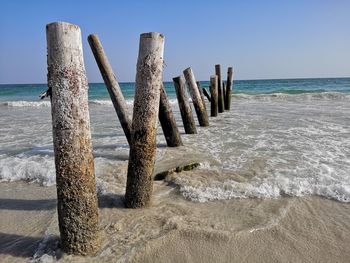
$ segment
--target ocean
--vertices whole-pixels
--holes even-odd
[[[210,127],[197,127],[198,134],[190,135],[185,134],[172,82],[165,85],[182,138],[184,146],[173,148],[166,147],[166,142],[159,124],[157,136],[157,153],[156,168],[163,163],[196,160],[200,162],[200,166],[191,171],[185,171],[168,175],[164,181],[155,181],[152,206],[142,209],[125,209],[123,205],[128,161],[129,147],[107,92],[104,84],[89,84],[89,107],[98,195],[102,243],[100,251],[94,256],[82,258],[64,254],[60,251],[56,204],[55,173],[52,138],[50,99],[40,101],[38,96],[48,88],[42,84],[12,85],[0,85],[0,262],[225,262],[347,262],[350,256],[349,244],[350,238],[350,78],[318,79],[244,80],[234,82],[231,110],[209,119]],[[133,104],[134,83],[120,83],[131,113]],[[209,82],[201,82],[202,87],[208,87]]]
[[[232,110],[210,120],[212,125],[208,128],[199,128],[198,136],[182,135],[185,146],[197,153],[208,153],[209,161],[204,161],[200,169],[219,170],[228,175],[212,181],[200,182],[186,178],[176,180],[183,195],[190,200],[202,202],[218,199],[257,197],[262,198],[275,198],[284,194],[293,196],[318,195],[344,202],[350,201],[350,78],[327,78],[321,79],[242,80],[234,81]],[[49,99],[39,100],[38,95],[48,88],[45,84],[2,85],[0,91],[0,181],[14,181],[21,180],[39,183],[44,186],[55,185],[55,174],[52,142],[50,104]],[[99,188],[103,189],[106,183],[102,178],[118,169],[118,165],[125,166],[127,162],[128,146],[104,84],[92,83],[89,87],[89,100],[96,173]],[[179,128],[183,134],[183,127],[172,82],[166,82],[165,87],[176,117]],[[121,83],[120,85],[131,111],[133,103],[134,83]],[[167,152],[167,147],[158,147],[158,160]],[[160,129],[157,140],[160,146],[164,146],[165,142]],[[243,178],[235,180],[231,174],[237,174]],[[209,82],[201,82],[202,87],[208,88]]]

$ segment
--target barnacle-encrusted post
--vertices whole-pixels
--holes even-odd
[[[217,87],[218,91],[218,111],[219,113],[223,113],[224,111],[224,97],[222,89],[221,74],[221,68],[220,64],[216,64],[218,65],[215,65],[215,74],[217,75],[218,81]]]
[[[125,206],[131,208],[137,208],[147,206],[150,204],[153,187],[153,179],[152,177],[156,155],[156,138],[160,96],[160,91],[162,87],[163,58],[164,44],[164,36],[159,33],[152,32],[141,34],[138,59],[137,63],[136,88],[134,103],[129,160],[125,198]]]
[[[196,134],[197,132],[193,115],[191,106],[190,105],[189,98],[188,98],[185,86],[185,81],[182,76],[178,76],[178,77],[173,78],[173,81],[175,88],[178,102],[181,115],[183,122],[184,127],[186,134]]]
[[[100,246],[98,220],[98,205],[95,180],[88,106],[88,84],[85,71],[80,28],[78,26],[63,22],[57,22],[46,25],[48,76],[48,85],[51,90],[51,105],[56,174],[57,192],[57,204],[60,236],[62,249],[67,253],[83,255],[94,254]]]
[[[209,122],[208,115],[207,113],[202,99],[192,70],[190,67],[183,71],[192,99],[193,104],[196,112],[200,127],[201,126],[209,126]]]
[[[215,75],[210,77],[210,83],[211,101],[211,117],[216,117],[218,114],[218,91],[217,86],[218,82],[217,79],[217,75]]]
[[[227,78],[226,86],[225,107],[226,110],[230,110],[231,104],[231,95],[233,80],[233,69],[232,67],[228,67]]]
[[[159,119],[167,144],[167,146],[172,147],[177,147],[183,145],[181,138],[180,132],[179,132],[173,112],[168,98],[164,88],[164,85],[161,89],[160,95],[159,114]]]

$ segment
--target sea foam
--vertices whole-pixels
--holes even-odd
[[[280,100],[292,101],[307,100],[341,100],[350,101],[350,93],[332,92],[309,93],[306,93],[308,92],[296,94],[280,93],[276,92],[278,93],[257,94],[241,93],[233,93],[234,99],[247,100],[267,101]]]
[[[51,105],[50,101],[7,101],[5,102],[0,102],[0,106],[15,107],[50,107]]]
[[[259,180],[255,180],[251,182],[237,182],[232,180],[228,180],[221,183],[217,183],[212,186],[202,185],[204,186],[196,186],[188,185],[188,182],[184,181],[180,181],[180,192],[187,198],[196,202],[204,202],[216,200],[222,200],[236,198],[276,198],[284,195],[295,196],[317,195],[343,202],[350,202],[350,184],[335,180],[322,180],[321,176],[317,182],[312,178],[298,178],[278,176],[274,177],[273,176]]]

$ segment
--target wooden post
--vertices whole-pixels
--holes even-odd
[[[178,76],[178,77],[173,78],[173,81],[175,88],[180,111],[183,122],[184,127],[186,134],[196,134],[197,132],[194,119],[193,117],[192,108],[191,108],[185,87],[185,82],[182,76]]]
[[[202,88],[203,92],[203,93],[205,96],[206,98],[207,96],[208,101],[211,102],[211,98],[210,95],[206,89],[207,88]]]
[[[216,66],[215,64],[215,73],[218,77],[218,86],[217,84],[218,90],[218,112],[220,113],[224,112],[224,105],[223,94],[221,84],[221,67],[218,63]]]
[[[125,198],[125,206],[131,208],[136,208],[148,206],[150,204],[153,187],[153,180],[152,176],[156,157],[156,145],[157,123],[159,109],[160,93],[162,85],[163,60],[164,44],[164,37],[161,33],[152,32],[141,34],[138,59],[137,64],[136,83],[136,87],[134,103],[131,139]]]
[[[204,95],[199,81],[196,81],[197,87],[199,91],[201,99],[202,99],[203,105],[206,111],[206,107]]]
[[[224,109],[226,109],[226,84],[223,80],[222,82],[222,89],[223,99],[224,105]]]
[[[215,75],[210,77],[210,83],[211,101],[211,115],[212,117],[216,117],[218,114],[218,89],[217,87],[218,83],[217,79],[217,75]]]
[[[175,147],[183,145],[181,138],[181,136],[176,124],[175,118],[172,111],[171,106],[164,88],[164,86],[162,86],[160,93],[159,114],[159,118],[164,135],[166,139],[167,145],[170,147]]]
[[[81,32],[78,26],[63,22],[57,22],[46,25],[47,46],[48,86],[51,91],[51,106],[56,174],[58,218],[62,249],[68,253],[83,255],[90,255],[95,253],[100,245],[98,221],[98,205],[94,172],[94,159],[93,159],[88,106],[88,86],[83,59]]]
[[[231,95],[232,91],[233,75],[233,69],[232,67],[228,67],[227,77],[226,88],[226,93],[225,100],[226,98],[225,107],[226,110],[230,110],[231,104]]]
[[[88,36],[88,41],[95,58],[104,81],[114,106],[116,112],[129,144],[130,144],[131,122],[131,118],[128,112],[127,106],[118,82],[111,66],[105,53],[102,45],[97,35],[92,34]]]
[[[188,68],[183,71],[188,87],[189,88],[193,103],[198,119],[200,126],[209,126],[209,121],[207,113],[205,108],[198,88],[196,82],[193,72],[191,68]]]

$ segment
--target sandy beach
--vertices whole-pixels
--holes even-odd
[[[101,249],[95,257],[80,257],[63,254],[58,247],[58,230],[55,195],[55,187],[41,187],[34,183],[30,184],[23,182],[1,183],[0,223],[0,262],[52,262],[57,260],[61,262],[347,262],[350,255],[349,245],[350,239],[350,205],[319,197],[283,197],[276,199],[236,199],[202,203],[196,203],[185,200],[179,193],[175,186],[159,180],[155,185],[155,193],[152,207],[138,210],[127,209],[123,208],[122,197],[118,195],[100,195],[100,224],[103,241]],[[194,176],[196,171],[182,172],[189,176]]]

